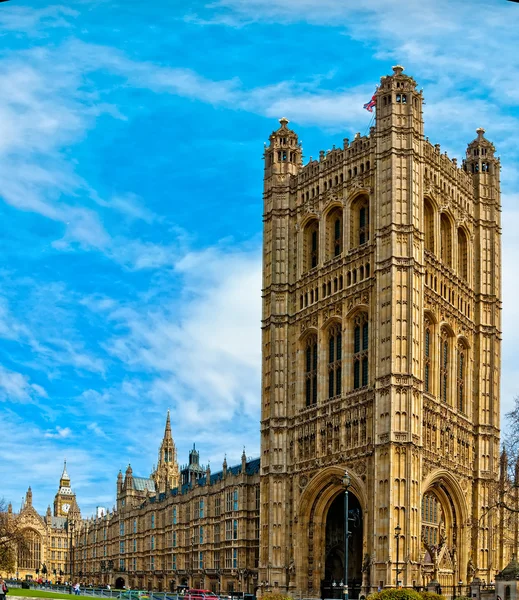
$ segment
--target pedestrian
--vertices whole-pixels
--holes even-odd
[[[73,586],[74,593],[75,595],[79,595],[80,593],[80,585],[81,584],[77,583]]]
[[[6,595],[8,592],[8,588],[6,582],[0,576],[0,600],[5,600],[6,596]]]

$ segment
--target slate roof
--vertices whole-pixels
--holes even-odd
[[[260,458],[256,458],[246,463],[246,475],[254,475],[260,472]],[[190,484],[185,484],[178,488],[170,489],[170,495],[174,496],[186,493],[194,487]],[[148,488],[151,492],[155,492],[155,486],[153,480],[133,477],[135,490],[136,489],[144,490],[144,487],[138,488],[135,487],[135,481],[147,482],[154,488]],[[223,479],[223,470],[210,475],[210,483],[211,485]],[[163,502],[166,498],[166,493],[161,493],[148,499],[150,503]],[[227,468],[228,474],[237,475],[241,473],[242,468],[240,464]],[[197,486],[206,486],[206,476],[197,479]],[[144,485],[142,482],[140,485]]]
[[[51,525],[53,528],[64,529],[67,521],[67,517],[57,516],[52,516],[51,519]]]
[[[155,492],[155,483],[152,479],[140,477],[133,477],[133,489],[140,491],[145,491],[147,490],[151,492]]]

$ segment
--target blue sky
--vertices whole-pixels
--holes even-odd
[[[518,392],[517,342],[519,311],[516,264],[519,259],[518,157],[519,103],[518,5],[502,0],[400,0],[222,0],[178,2],[165,0],[73,0],[67,3],[13,0],[0,5],[0,252],[0,360],[1,494],[18,508],[22,494],[31,484],[36,508],[43,511],[53,499],[65,457],[82,512],[89,515],[96,505],[113,506],[117,472],[131,462],[135,474],[148,475],[157,456],[167,408],[171,408],[173,433],[182,463],[194,441],[214,471],[219,468],[226,452],[229,462],[238,462],[244,445],[248,456],[259,455],[261,194],[263,143],[284,115],[302,138],[306,158],[367,130],[371,115],[362,109],[379,79],[400,62],[424,89],[426,134],[453,157],[461,158],[477,127],[484,126],[502,158],[504,284],[502,405],[505,412]]]

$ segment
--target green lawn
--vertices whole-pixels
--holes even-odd
[[[70,594],[66,594],[55,592],[51,590],[38,590],[32,589],[10,588],[6,598],[8,600],[10,596],[37,597],[43,598],[47,598],[68,599],[77,598],[77,596]]]

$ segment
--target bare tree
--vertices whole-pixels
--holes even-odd
[[[0,573],[11,573],[15,571],[17,553],[21,551],[27,552],[29,549],[27,542],[24,536],[25,532],[20,526],[15,516],[12,512],[11,506],[6,503],[4,499],[0,499]]]

